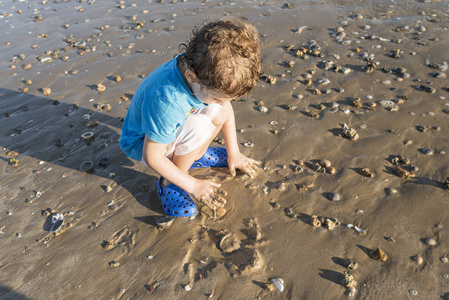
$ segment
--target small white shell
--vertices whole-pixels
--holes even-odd
[[[271,280],[274,284],[279,290],[281,292],[283,292],[284,288],[284,280],[280,278],[274,278]]]
[[[364,233],[367,231],[356,226],[354,226],[354,229],[360,233]]]
[[[85,140],[89,140],[93,137],[94,133],[92,132],[86,132],[82,134],[81,137]]]
[[[187,285],[184,286],[184,289],[187,291],[189,291],[193,288],[189,287],[191,286],[187,284]]]

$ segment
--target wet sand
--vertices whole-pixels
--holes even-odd
[[[346,299],[349,285],[356,286],[354,299],[449,299],[449,216],[446,178],[449,174],[449,79],[443,78],[449,61],[449,7],[446,1],[362,1],[296,2],[290,5],[281,1],[137,1],[131,2],[105,1],[4,1],[0,1],[0,56],[0,147],[0,206],[1,248],[0,298],[5,299],[323,299]],[[194,171],[195,176],[215,179],[228,191],[227,214],[219,220],[203,211],[194,220],[176,219],[170,227],[162,230],[155,223],[164,214],[154,188],[159,175],[126,157],[119,148],[120,128],[134,90],[148,73],[180,52],[177,45],[188,40],[192,27],[226,15],[245,16],[255,23],[263,37],[264,75],[248,101],[233,103],[242,153],[263,162],[263,169],[254,180],[242,174],[231,180],[226,169]],[[56,234],[50,233],[54,213],[63,213],[65,224]],[[284,292],[266,287],[272,278],[284,279]],[[356,131],[359,139],[344,138],[342,128],[344,124]],[[389,257],[383,262],[371,258],[377,247]],[[91,173],[82,172],[79,166],[86,160],[95,164]],[[318,166],[323,158],[329,160],[336,173]],[[410,172],[406,179],[396,175],[396,166]],[[355,270],[347,269],[349,260],[359,263]],[[85,141],[81,135],[93,131],[93,139]],[[368,167],[373,177],[362,176],[362,169]],[[352,283],[344,282],[346,272],[354,277]],[[314,214],[323,224],[313,227]],[[266,82],[267,75],[276,78],[276,84]],[[330,231],[326,220],[332,221],[336,227]],[[225,242],[235,247],[226,252]],[[107,89],[98,93],[99,83]],[[376,70],[366,73],[368,64]],[[306,57],[297,52],[303,47]]]

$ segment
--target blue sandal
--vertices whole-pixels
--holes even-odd
[[[189,194],[185,191],[177,186],[173,184],[168,185],[162,188],[161,186],[162,176],[157,183],[157,194],[161,200],[163,208],[165,214],[175,217],[188,217],[193,216],[197,214],[197,209],[195,204]]]
[[[228,166],[227,157],[228,159],[227,152],[227,151],[225,147],[211,147],[213,148],[208,148],[203,156],[198,160],[194,162],[190,169],[200,168],[217,167],[226,167]]]

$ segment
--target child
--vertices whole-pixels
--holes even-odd
[[[253,177],[256,171],[258,162],[241,154],[238,147],[234,115],[231,100],[249,93],[256,85],[261,69],[260,37],[256,28],[245,18],[233,19],[210,22],[198,30],[193,30],[193,37],[187,45],[181,44],[185,52],[154,70],[139,86],[132,100],[123,125],[120,146],[128,156],[150,167],[161,175],[157,185],[157,193],[161,200],[164,211],[168,216],[187,217],[197,214],[197,210],[191,196],[215,210],[222,209],[226,201],[222,196],[227,194],[219,188],[220,184],[205,180],[196,179],[188,174],[189,169],[200,167],[228,167],[233,177],[237,168]],[[226,148],[207,148],[220,131],[225,141]]]

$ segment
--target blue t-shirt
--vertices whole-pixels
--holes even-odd
[[[136,91],[130,104],[122,129],[120,144],[121,149],[130,157],[138,161],[142,160],[142,153],[145,134],[153,141],[162,144],[169,144],[175,140],[177,129],[183,125],[187,116],[202,108],[207,106],[195,98],[183,78],[177,66],[178,55],[177,57],[160,66],[156,69],[146,78],[145,78]]]

